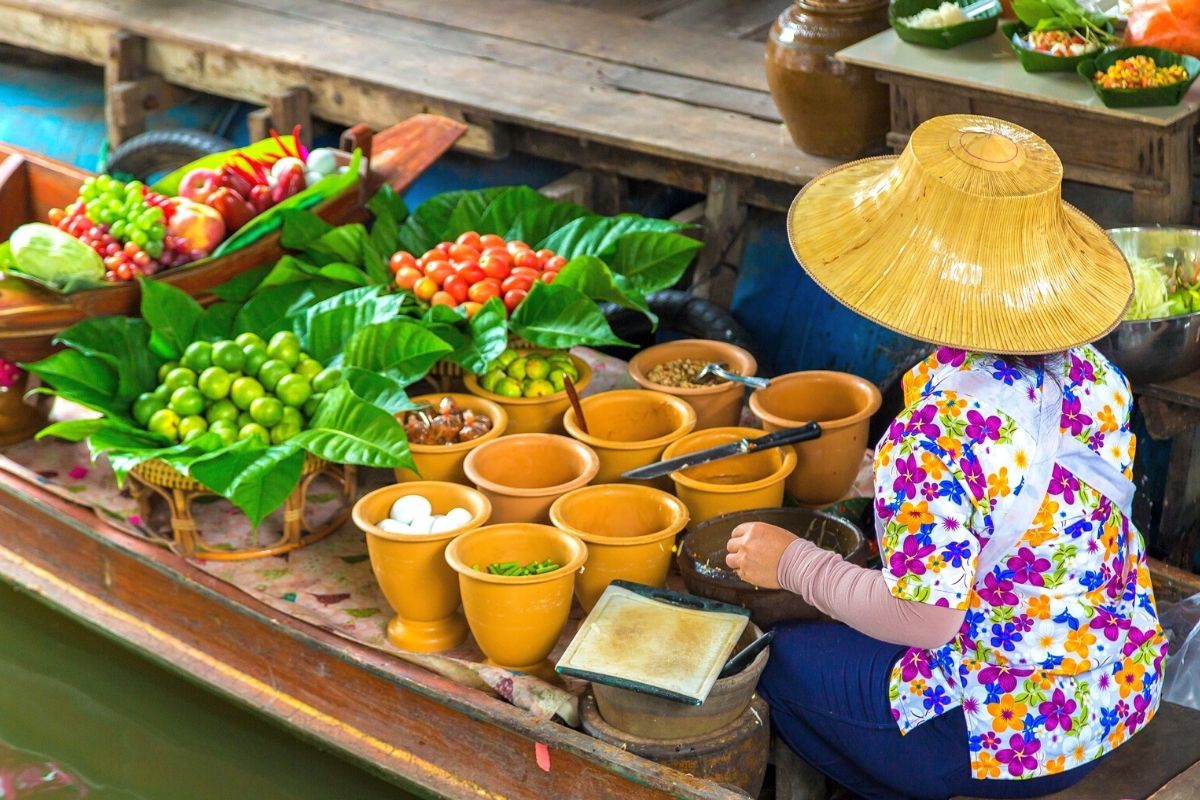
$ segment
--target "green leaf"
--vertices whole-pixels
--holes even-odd
[[[256,527],[268,515],[281,506],[299,483],[304,461],[304,451],[291,440],[281,445],[265,448],[254,439],[245,439],[214,453],[198,458],[190,466],[188,474],[241,509]]]
[[[458,234],[449,235],[451,218],[462,203],[464,210],[460,215],[460,222],[470,208],[478,208],[480,212],[507,187],[497,187],[483,190],[458,190],[437,195],[428,199],[409,215],[399,232],[399,241],[403,248],[418,256],[445,240],[453,238]]]
[[[305,248],[306,254],[319,256],[320,263],[343,262],[357,265],[363,263],[364,251],[368,238],[366,227],[360,223],[351,223],[333,228]]]
[[[272,269],[274,265],[266,264],[244,272],[215,287],[213,293],[219,298],[223,300],[240,303],[248,300]]]
[[[158,369],[165,360],[153,352],[150,346],[151,330],[145,320],[128,317],[110,316],[87,319],[61,332],[54,342],[63,344],[90,358],[104,362],[117,375],[118,381],[114,400],[127,406],[140,393],[151,390],[156,383]]]
[[[349,290],[315,304],[305,310],[303,314],[294,315],[293,328],[308,353],[318,361],[328,364],[341,353],[354,333],[376,323],[396,319],[405,300],[400,294],[383,294],[384,288],[376,286]]]
[[[487,205],[471,228],[480,234],[505,234],[523,214],[542,207],[555,204],[552,200],[527,186],[514,186],[500,193]]]
[[[232,338],[237,315],[241,308],[241,304],[236,302],[219,301],[206,308],[196,324],[194,331],[195,340],[204,340],[215,341],[221,339]]]
[[[343,262],[332,262],[319,266],[289,255],[283,255],[275,265],[259,286],[259,290],[288,283],[310,280],[314,275],[355,286],[367,285],[367,276],[357,265]]]
[[[206,433],[188,443],[172,445],[165,439],[147,431],[127,429],[106,428],[97,431],[88,438],[88,444],[94,461],[102,455],[107,455],[119,485],[123,484],[126,474],[137,465],[157,457],[185,473],[191,461],[223,446],[220,437],[212,433]]]
[[[171,348],[171,358],[179,358],[194,339],[195,328],[203,313],[203,309],[198,302],[185,292],[169,284],[143,278],[139,278],[141,293],[140,309],[142,316],[150,326]]]
[[[35,363],[21,365],[27,370],[38,377],[58,395],[66,399],[93,409],[124,416],[129,413],[128,403],[121,403],[116,397],[118,378],[116,371],[100,359],[90,358],[77,350],[67,349],[53,354]]]
[[[565,349],[578,345],[617,345],[632,346],[615,335],[596,303],[573,287],[558,285],[557,281],[553,284],[535,283],[526,298],[516,309],[510,321],[511,329],[535,346],[556,349]]]
[[[407,440],[402,427],[394,415],[361,399],[344,383],[327,393],[310,422],[308,428],[288,441],[334,463],[389,468],[403,467],[414,468]]]
[[[45,437],[53,436],[67,441],[76,442],[82,441],[98,431],[113,424],[108,417],[95,418],[59,421],[44,428],[37,433],[35,439],[40,440]]]
[[[608,266],[599,258],[584,255],[575,257],[562,268],[553,285],[572,286],[592,300],[611,302],[623,307],[639,311],[646,315],[656,325],[658,319],[651,311],[643,295],[634,288],[620,285]]]
[[[343,358],[343,366],[388,373],[392,377],[406,385],[421,379],[436,362],[453,351],[453,347],[419,323],[406,317],[364,326],[352,334],[346,343]]]
[[[400,227],[408,217],[409,211],[402,197],[385,182],[367,204],[367,208],[374,216],[374,221],[371,227],[368,243],[378,254],[388,257],[401,248],[400,235]]]
[[[519,240],[528,243],[541,242],[551,234],[574,220],[592,215],[590,211],[584,207],[568,203],[554,203],[528,209],[520,214],[506,232],[501,235],[507,240]]]
[[[318,273],[321,277],[357,286],[366,286],[369,282],[367,273],[353,264],[340,262],[333,262],[319,268]]]
[[[406,389],[406,385],[390,375],[367,370],[357,367],[348,367],[343,370],[343,377],[352,391],[364,400],[392,414],[399,413],[416,407],[409,398]]]
[[[467,323],[478,355],[477,359],[471,362],[464,361],[460,362],[463,366],[473,372],[481,372],[507,348],[508,338],[507,313],[502,301],[497,296],[488,300]]]
[[[548,248],[569,260],[579,255],[594,255],[602,258],[615,249],[617,240],[626,234],[638,232],[672,233],[682,229],[683,225],[669,221],[643,217],[630,213],[611,217],[591,216],[577,219],[557,230],[535,245],[535,249]]]
[[[702,242],[680,234],[649,232],[644,231],[624,234],[616,240],[612,255],[606,259],[612,269],[626,278],[631,286],[645,295],[669,288],[678,282],[696,254],[703,246]]]
[[[511,189],[504,187],[495,187],[497,188],[465,192],[460,198],[449,218],[442,233],[442,238],[452,242],[458,235],[469,230],[477,229],[485,212],[495,200]]]
[[[1036,26],[1041,19],[1056,16],[1054,12],[1047,3],[1042,0],[1015,0],[1012,4],[1013,11],[1021,22],[1031,28]]]
[[[234,327],[238,332],[253,331],[268,340],[274,333],[292,328],[294,316],[316,304],[346,291],[346,283],[319,278],[313,278],[308,281],[298,281],[268,288],[252,296],[237,314]]]
[[[324,220],[316,214],[306,209],[287,209],[280,213],[282,227],[281,244],[286,248],[294,250],[305,250],[324,235],[333,230],[334,226]]]

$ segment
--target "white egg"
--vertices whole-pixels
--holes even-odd
[[[321,173],[311,170],[305,173],[305,183],[306,187],[314,185],[326,176]]]
[[[396,500],[391,507],[390,516],[393,520],[404,523],[409,524],[416,518],[430,516],[432,511],[431,503],[424,497],[420,495],[407,495]]]
[[[297,158],[288,156],[279,159],[272,165],[270,174],[277,179],[284,171],[298,166],[302,171],[306,169],[305,163]]]
[[[456,507],[450,511],[444,516],[448,519],[453,520],[456,526],[461,526],[467,524],[473,517],[470,511],[461,507]]]
[[[307,170],[325,175],[332,174],[337,168],[337,162],[335,152],[328,148],[318,148],[310,152],[306,161]]]
[[[428,514],[416,517],[409,522],[410,533],[421,534],[431,533],[434,522],[433,517]]]
[[[411,533],[409,526],[389,517],[380,521],[377,526],[383,531],[391,533]]]
[[[461,527],[462,523],[457,521],[449,515],[443,515],[435,518],[431,529],[431,533],[442,533],[452,531]]]
[[[337,174],[346,174],[349,170],[349,166],[342,166],[337,168]]]

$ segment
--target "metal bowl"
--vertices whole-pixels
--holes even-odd
[[[1095,343],[1096,347],[1119,367],[1134,385],[1172,380],[1200,369],[1200,311],[1189,314],[1148,320],[1122,321],[1114,331]],[[1171,252],[1188,263],[1200,261],[1200,228],[1174,226],[1148,226],[1111,229],[1107,231],[1127,258],[1162,258]]]

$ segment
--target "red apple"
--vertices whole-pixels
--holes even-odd
[[[171,200],[177,209],[168,222],[168,232],[183,239],[189,249],[201,251],[206,254],[212,251],[224,238],[226,231],[225,221],[217,210],[206,205],[178,197]]]
[[[208,169],[199,168],[191,170],[185,174],[180,183],[179,190],[179,196],[200,203],[204,202],[210,194],[223,186],[222,177],[218,172]]]

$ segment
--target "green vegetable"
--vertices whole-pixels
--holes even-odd
[[[104,285],[105,268],[102,259],[94,249],[65,231],[44,223],[30,223],[16,228],[9,241],[11,270],[62,292],[67,292]]]
[[[550,559],[540,561],[530,562],[524,566],[515,561],[491,563],[486,569],[487,573],[509,577],[522,577],[549,573],[562,567]],[[471,567],[477,571],[482,571],[477,563]]]
[[[1026,26],[1035,31],[1076,31],[1090,42],[1099,46],[1107,45],[1117,38],[1110,32],[1111,20],[1105,15],[1088,11],[1073,0],[1015,0],[1012,4],[1014,13]]]
[[[1167,265],[1163,260],[1143,258],[1130,260],[1134,281],[1134,299],[1126,316],[1126,320],[1144,320],[1176,316],[1200,311],[1200,263],[1187,268],[1181,264]]]

